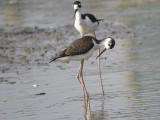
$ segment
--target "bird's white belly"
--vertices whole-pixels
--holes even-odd
[[[85,34],[92,33],[92,35],[95,31],[97,26],[98,26],[97,22],[94,23],[89,20],[85,20],[87,19],[83,20],[80,20],[82,21],[76,20],[75,21],[75,28],[80,32],[82,36]]]

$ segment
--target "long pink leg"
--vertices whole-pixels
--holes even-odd
[[[81,63],[77,74],[76,77],[80,84],[81,84],[81,81],[79,80],[79,76],[81,68]]]
[[[82,58],[81,65],[80,76],[82,85],[84,89],[87,99],[87,109],[89,106],[89,113],[90,111],[90,104],[89,95],[85,86],[85,84],[83,78],[83,66],[84,60]]]
[[[96,39],[96,35],[94,31],[94,36]]]
[[[100,80],[102,93],[102,96],[104,96],[104,93],[102,80],[101,74],[100,61],[100,56],[98,59],[99,72]],[[98,50],[98,56],[100,53],[100,47]],[[94,36],[96,39],[96,34],[94,32]]]
[[[82,63],[81,63],[77,74],[76,77],[80,84],[81,84],[84,97],[84,115],[85,115],[87,111],[86,108],[87,108],[86,105],[85,95],[85,91],[83,85],[80,80],[79,77],[82,67]]]
[[[103,84],[102,81],[101,74],[100,61],[100,56],[98,59],[99,70],[100,82],[101,84],[102,96],[104,96]],[[100,47],[98,50],[98,56],[100,53]]]

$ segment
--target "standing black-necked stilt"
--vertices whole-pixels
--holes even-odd
[[[80,32],[81,36],[84,36],[82,35],[90,33],[94,34],[95,38],[96,37],[95,33],[97,26],[98,28],[99,22],[100,21],[104,19],[99,19],[95,18],[95,16],[91,14],[88,13],[84,14],[81,13],[81,2],[79,1],[75,1],[73,4],[74,9],[75,11],[74,15],[75,19],[75,23],[74,25],[76,29]]]
[[[96,39],[95,31],[99,24],[99,20],[100,21],[104,19],[99,19],[95,18],[95,16],[91,14],[88,13],[84,14],[81,13],[81,2],[79,1],[75,1],[73,4],[74,9],[75,11],[74,15],[75,19],[75,23],[74,25],[76,29],[80,32],[81,36],[81,37],[85,34],[91,33],[95,35],[94,36]],[[100,81],[101,83],[102,94],[104,97],[104,92],[103,87],[101,75],[100,62],[100,56],[98,60],[99,70]],[[100,53],[100,49],[98,49],[98,56]]]
[[[98,58],[105,50],[110,49],[112,49],[113,48],[115,44],[115,40],[114,39],[110,37],[106,39],[101,40],[97,40],[97,39],[91,36],[85,36],[81,38],[76,40],[68,46],[65,50],[61,52],[50,61],[50,62],[57,61],[81,61],[80,67],[79,69],[76,77],[77,79],[80,83],[81,84],[84,96],[84,103],[85,109],[86,107],[87,109],[89,104],[89,112],[90,110],[89,94],[87,92],[84,82],[83,78],[83,74],[82,73],[84,60],[85,60],[92,56],[93,52],[99,48],[100,46],[104,45],[105,47],[103,51],[96,57]],[[87,101],[86,103],[85,98]],[[87,97],[86,99],[85,96]],[[87,103],[87,106],[86,104]]]

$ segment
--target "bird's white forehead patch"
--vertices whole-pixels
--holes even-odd
[[[111,41],[112,39],[111,38],[107,38],[106,41],[107,42]]]
[[[78,9],[78,5],[76,4],[73,5],[75,11],[75,9]]]
[[[108,38],[106,39],[104,45],[105,43],[105,47],[107,50],[110,46],[109,45],[109,42],[113,39],[110,38]]]

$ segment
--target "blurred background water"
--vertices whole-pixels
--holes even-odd
[[[73,0],[0,0],[0,86],[0,119],[5,120],[28,120],[32,119],[41,120],[47,119],[48,120],[80,120],[84,119],[83,114],[83,97],[81,87],[75,77],[79,66],[80,62],[61,63],[59,62],[48,64],[49,59],[76,39],[80,37],[80,35],[73,26],[74,22],[73,15],[74,11],[72,6]],[[92,13],[98,18],[105,18],[96,32],[98,38],[100,39],[111,36],[116,39],[116,44],[115,48],[104,53],[101,60],[102,75],[105,93],[104,100],[101,95],[100,80],[99,80],[97,60],[95,59],[97,52],[87,61],[85,61],[84,70],[84,78],[88,92],[89,92],[91,101],[91,116],[88,116],[88,119],[95,120],[160,120],[160,73],[160,26],[160,0],[82,0],[83,13]],[[32,86],[37,84],[37,88]]]

